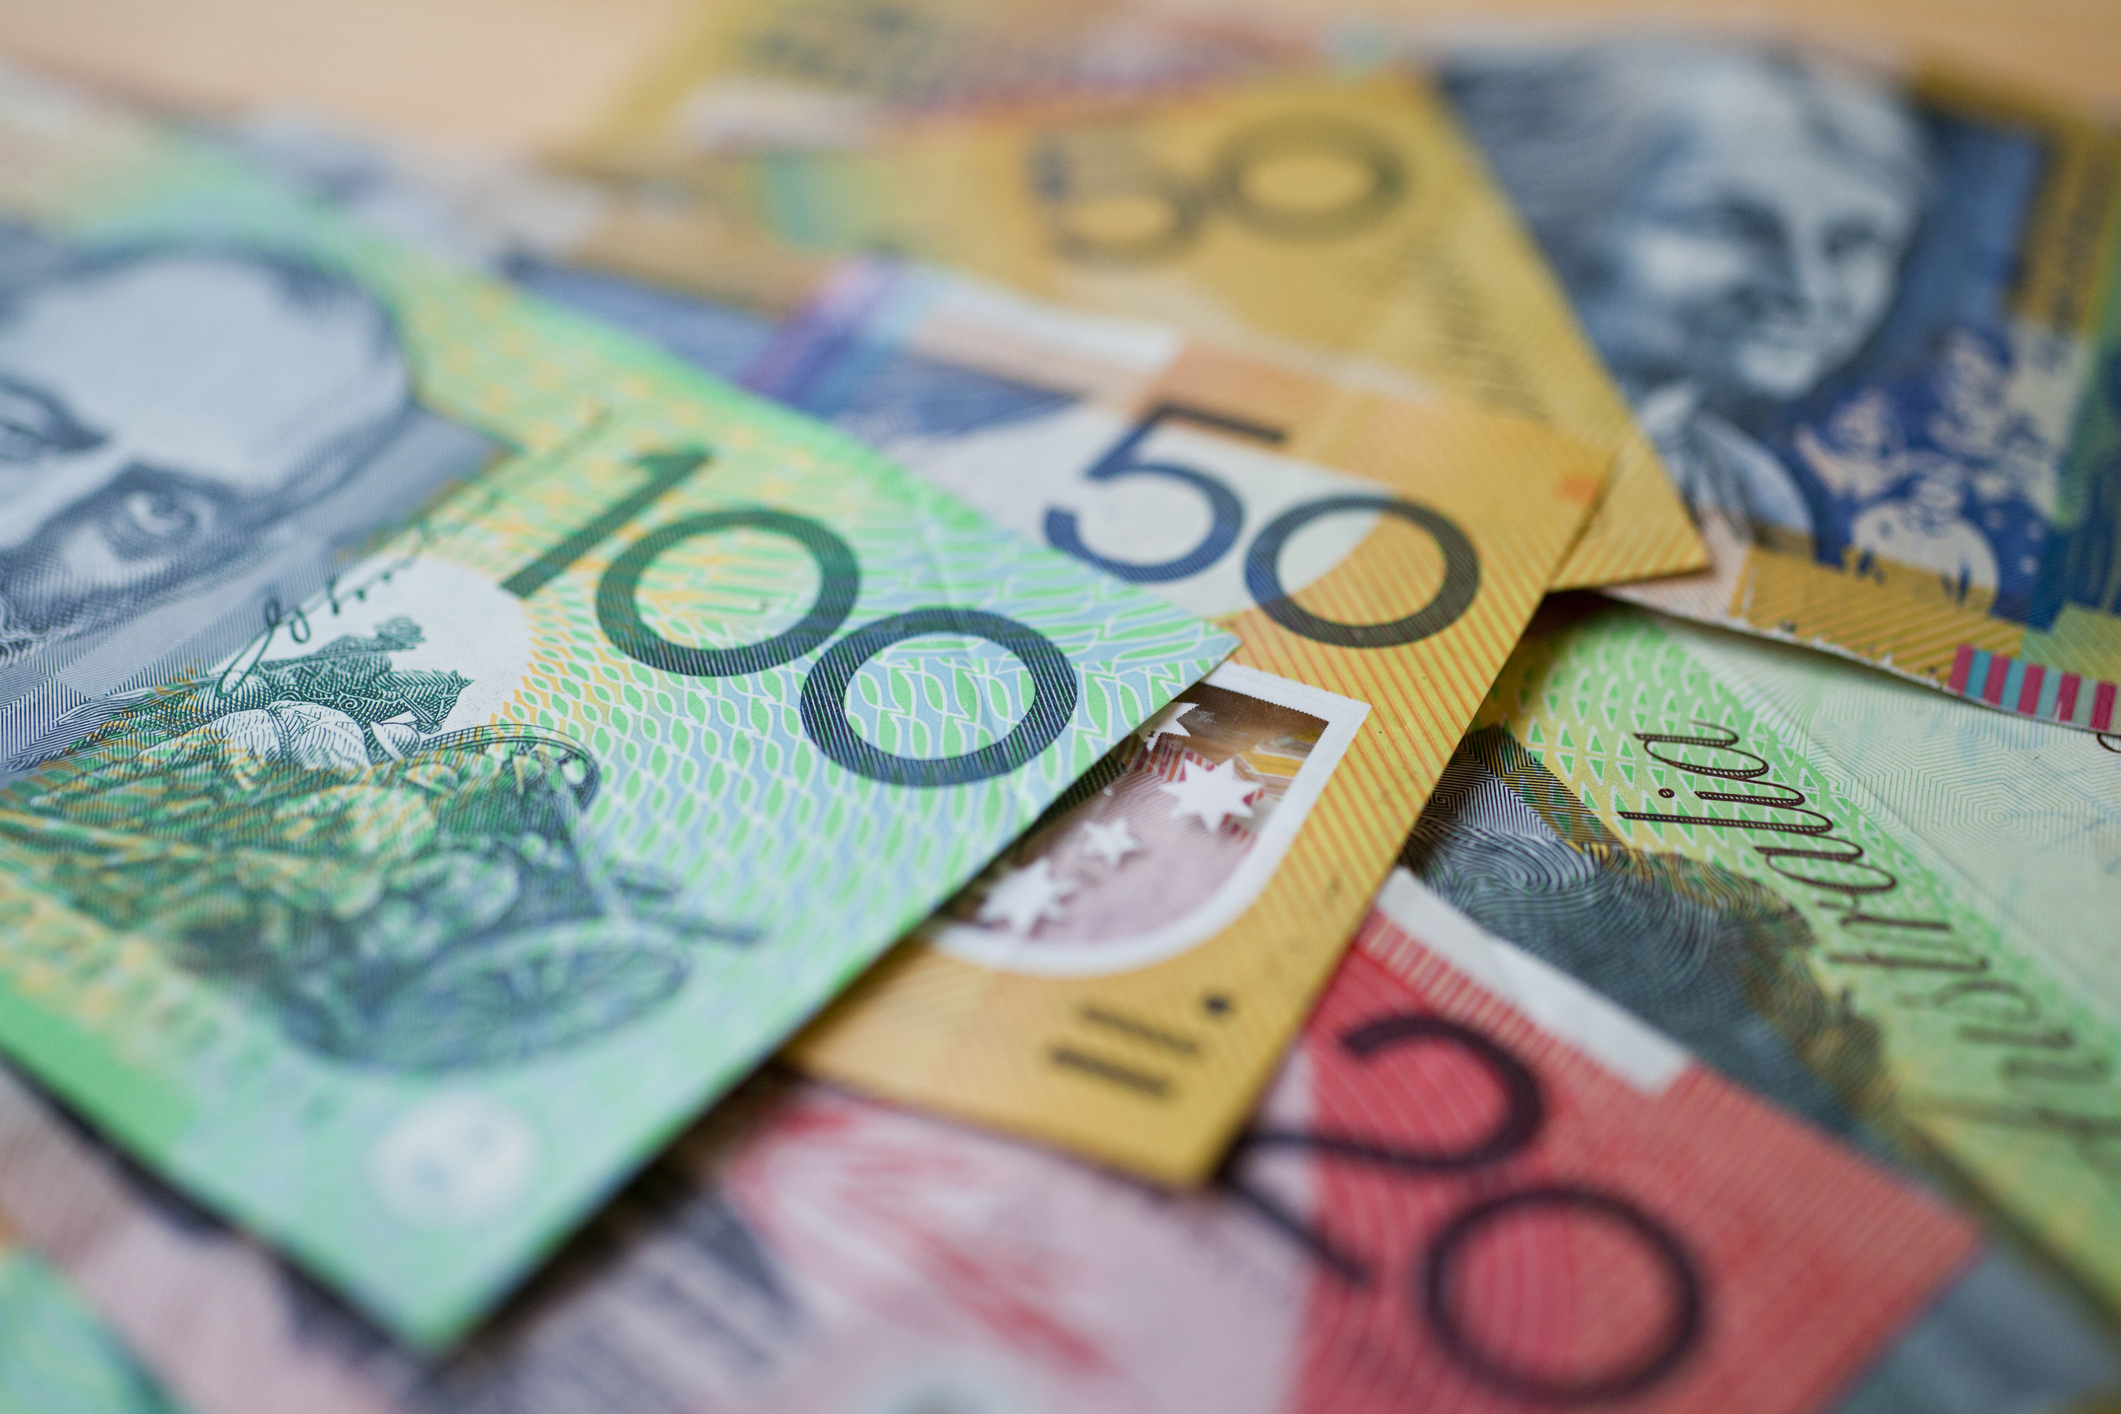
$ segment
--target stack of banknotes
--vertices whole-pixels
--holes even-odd
[[[2090,1414],[2121,1402],[2121,129],[1961,74],[1761,40],[1666,32],[1468,37],[1260,31],[1061,0],[727,0],[659,50],[603,124],[532,163],[383,138],[283,112],[175,111],[13,68],[0,88],[0,1410],[66,1414],[1352,1414],[1392,1410]]]

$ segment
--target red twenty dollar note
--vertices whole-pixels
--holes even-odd
[[[442,1362],[415,1362],[241,1238],[176,1213],[11,1082],[0,1084],[0,1210],[45,1246],[200,1414],[475,1410],[482,1414],[606,1414],[612,1409],[859,1414],[1342,1414],[1576,1409],[1781,1414],[1817,1408],[1845,1386],[1973,1251],[1968,1225],[1927,1195],[1723,1080],[1611,1002],[1456,915],[1403,871],[1394,875],[1242,1144],[1212,1188],[1173,1195],[1044,1151],[797,1080],[769,1080],[664,1155],[499,1321]]]

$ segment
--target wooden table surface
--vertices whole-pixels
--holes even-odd
[[[0,49],[42,66],[184,106],[230,109],[256,103],[295,106],[404,134],[492,148],[525,149],[560,141],[591,124],[631,73],[704,12],[701,0],[0,0]],[[1988,74],[2092,104],[2121,119],[2121,0],[1765,0],[1746,6],[1695,0],[1646,7],[1641,0],[1163,0],[1193,12],[1308,22],[1335,16],[1413,25],[1656,20],[1744,25],[1900,52],[1932,53],[1975,65]]]

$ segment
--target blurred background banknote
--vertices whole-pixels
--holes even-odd
[[[47,1246],[200,1414],[362,1414],[459,1409],[505,1414],[743,1409],[911,1414],[918,1410],[1386,1411],[1420,1388],[1429,1408],[1475,1411],[1590,1400],[1617,1409],[1807,1410],[1841,1386],[1970,1253],[1969,1229],[1939,1203],[1743,1092],[1580,984],[1478,930],[1402,872],[1391,883],[1214,1188],[1174,1197],[1041,1151],[772,1075],[670,1150],[491,1327],[441,1363],[415,1362],[241,1237],[200,1219],[11,1080],[0,1076],[0,1210]]]
[[[0,4],[0,43],[38,67],[194,111],[227,113],[262,105],[296,104],[386,133],[523,153],[578,137],[682,47],[724,33],[788,33],[826,56],[803,73],[766,75],[843,95],[856,83],[880,110],[886,98],[999,100],[994,81],[943,71],[939,56],[976,53],[998,74],[1086,74],[1109,90],[1134,73],[1154,81],[1159,67],[1131,58],[1144,50],[1168,66],[1173,27],[1207,50],[1327,51],[1337,58],[1383,53],[1417,25],[1428,36],[1467,29],[1563,32],[1640,27],[1647,17],[1690,29],[1943,56],[2082,104],[2115,99],[2112,14],[2080,0],[2026,0],[2009,8],[1975,0],[1772,0],[1736,11],[1721,0],[1672,0],[1649,13],[1638,0],[1487,0],[1477,10],[1457,0],[1146,0],[1123,6],[1088,0],[1067,15],[1029,0],[969,6],[958,0],[853,0],[867,16],[850,41],[819,44],[815,16],[841,7],[824,0],[776,7],[719,0],[412,0],[183,0],[74,0],[65,6],[10,0]],[[1021,13],[1035,42],[1010,44],[1008,19]],[[1095,39],[1102,31],[1130,36],[1118,60]],[[1208,77],[1191,54],[1178,61],[1186,77]],[[715,72],[756,78],[758,71],[729,61]],[[1060,52],[1088,44],[1097,57],[1090,63]],[[785,10],[800,26],[775,25],[775,10]]]
[[[1210,10],[1190,15],[1117,0],[1024,0],[1000,6],[978,0],[736,0],[701,6],[689,32],[660,52],[600,123],[609,139],[683,160],[701,151],[754,146],[854,147],[872,143],[895,127],[939,116],[1025,107],[1092,106],[1133,92],[1161,92],[1282,70],[1315,61],[1315,41],[1307,31],[1222,22]]]
[[[1415,77],[1291,80],[1132,102],[1089,115],[1006,114],[923,127],[919,135],[855,152],[779,150],[749,158],[673,155],[672,144],[635,142],[639,121],[578,153],[582,168],[648,184],[666,201],[666,224],[688,205],[704,228],[762,226],[794,246],[827,253],[877,248],[950,263],[1041,295],[1122,314],[1165,319],[1204,339],[1355,387],[1445,391],[1551,423],[1602,450],[1613,463],[1605,504],[1555,581],[1566,588],[1698,568],[1706,556],[1652,451],[1577,328],[1560,291],[1434,93]]]
[[[1558,46],[1467,48],[1445,58],[1441,83],[1549,258],[1700,525],[1715,562],[1707,573],[1627,589],[1626,597],[1671,612],[1832,650],[2003,709],[2103,732],[2113,725],[2121,662],[2121,283],[2112,275],[2121,258],[2121,132],[2081,115],[1937,73],[1904,76],[1756,47],[1651,35]]]
[[[39,1256],[19,1244],[5,1220],[6,1204],[0,1204],[0,1414],[184,1414],[68,1280]]]
[[[0,1045],[180,1183],[282,1243],[409,1338],[435,1343],[461,1332],[632,1167],[972,873],[1126,734],[1225,656],[1233,640],[1142,592],[1007,535],[843,437],[701,378],[641,344],[329,221],[312,206],[168,132],[24,80],[5,89],[1,197],[20,237],[48,243],[44,300],[128,311],[147,329],[188,331],[193,355],[261,332],[353,389],[299,390],[330,418],[279,418],[277,442],[183,446],[142,413],[170,380],[153,337],[117,349],[11,321],[12,450],[32,465],[119,451],[59,483],[104,497],[94,517],[53,508],[71,543],[182,534],[291,499],[353,473],[412,399],[513,453],[209,670],[120,704],[92,742],[0,793]]]

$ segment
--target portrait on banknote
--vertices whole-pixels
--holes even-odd
[[[2042,208],[2059,162],[2046,134],[1933,96],[1895,77],[1766,48],[1669,38],[1618,39],[1568,49],[1471,50],[1445,65],[1445,82],[1471,131],[1551,259],[1699,522],[1724,540],[1881,582],[1893,568],[1935,580],[1944,602],[2043,633],[2052,628],[2067,599],[2064,562],[2080,559],[2062,481],[2088,354],[2074,329],[2028,306]],[[2084,516],[2077,541],[2112,539],[2111,517]]]
[[[284,631],[263,623],[261,652],[223,672],[165,687],[115,708],[84,771],[31,806],[55,829],[91,821],[104,838],[85,874],[61,859],[53,878],[114,927],[162,917],[189,965],[273,1014],[293,1041],[341,1062],[432,1072],[521,1058],[616,1026],[683,982],[683,929],[662,948],[588,943],[617,884],[588,874],[572,826],[597,790],[596,762],[563,735],[440,730],[471,680],[453,671],[394,668],[392,658],[422,644],[423,626],[404,616],[318,646],[306,613]],[[0,251],[11,279],[1,311],[0,592],[6,662],[19,664],[147,622],[215,615],[292,541],[348,514],[333,499],[424,491],[485,461],[490,443],[420,408],[391,314],[359,285],[312,260],[234,245],[157,244],[76,250],[15,230]],[[185,847],[156,846],[149,862],[124,844],[181,797]],[[507,986],[501,973],[535,959],[568,983],[535,996]],[[383,867],[390,882],[366,900],[344,897],[347,870]],[[325,534],[358,534],[358,520]]]
[[[421,407],[391,315],[360,285],[308,258],[230,243],[65,244],[18,225],[0,232],[0,695],[19,697],[55,673],[75,679],[52,707],[62,711],[207,634],[197,647],[231,649],[263,628],[268,605],[297,603],[319,584],[335,559],[375,523],[379,508],[408,512],[443,484],[473,472],[492,454],[490,441]],[[49,719],[33,709],[7,733],[13,746]]]

